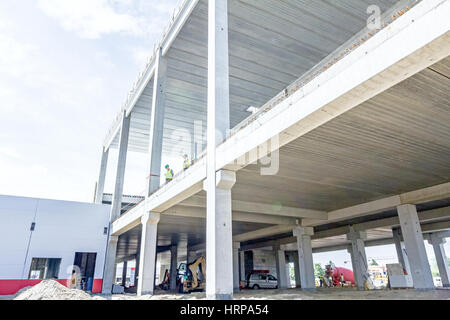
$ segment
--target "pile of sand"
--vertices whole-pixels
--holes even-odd
[[[70,289],[53,280],[46,280],[32,287],[28,287],[21,290],[17,292],[13,299],[16,300],[96,300],[100,297],[93,297],[87,293],[81,290],[74,289]]]

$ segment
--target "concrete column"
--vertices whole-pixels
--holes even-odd
[[[216,146],[223,141],[230,126],[229,79],[228,22],[228,0],[208,0],[208,89],[207,126],[207,178],[206,182],[207,200],[207,252],[206,256],[207,262],[206,291],[208,299],[232,299],[233,293],[232,231],[231,188],[236,179],[234,172],[220,171],[216,178]]]
[[[401,235],[400,228],[393,228],[392,230],[393,234],[393,238],[396,249],[397,254],[399,263],[406,269],[407,273],[410,274],[410,268],[409,263],[402,236]]]
[[[299,265],[300,283],[302,289],[312,290],[316,288],[315,283],[314,271],[314,267],[312,253],[311,237],[314,233],[313,228],[297,227],[293,229],[293,235],[297,238],[298,256]]]
[[[113,284],[115,280],[116,257],[118,237],[116,236],[110,236],[106,252],[103,280],[102,287],[102,294],[112,294],[112,290]]]
[[[176,290],[177,287],[176,282],[177,278],[178,258],[178,249],[177,245],[172,245],[171,248],[171,255],[170,274],[170,290]]]
[[[239,255],[240,243],[238,242],[234,242],[233,245],[233,284],[234,290],[239,290],[240,284],[240,277],[239,272],[240,274]]]
[[[140,253],[141,241],[141,237],[139,237],[138,240],[138,251],[136,255],[135,268],[134,286],[134,287],[137,293],[137,289],[139,280],[139,275],[140,269],[139,271],[140,259]]]
[[[295,277],[296,287],[299,288],[301,287],[300,271],[299,262],[299,258],[298,251],[293,251],[292,254],[294,266]]]
[[[123,262],[122,279],[122,286],[125,287],[126,285],[127,272],[128,266],[128,262],[126,261]]]
[[[114,191],[111,208],[109,233],[111,229],[112,222],[119,218],[121,213],[123,191],[124,177],[128,147],[128,143],[130,124],[130,117],[126,117],[126,111],[124,111],[122,117],[122,121],[120,133],[119,152],[115,186]],[[109,244],[107,248],[105,263],[104,279],[103,280],[102,292],[109,295],[112,291],[113,278],[115,273],[114,267],[116,256],[117,242],[118,238],[110,236]]]
[[[115,185],[112,203],[111,214],[111,223],[115,220],[120,217],[121,212],[123,191],[124,179],[126,164],[128,148],[129,133],[130,125],[130,117],[126,117],[126,111],[123,112],[120,137],[119,148],[118,162]]]
[[[157,246],[157,228],[160,218],[160,214],[152,212],[144,215],[141,220],[142,226],[141,248],[140,252],[139,279],[137,292],[138,296],[145,295],[152,295],[154,291],[155,281],[156,256]]]
[[[273,247],[275,256],[277,273],[278,287],[280,289],[284,289],[288,288],[287,278],[286,259],[286,255],[285,251],[281,249],[279,245],[277,245]]]
[[[352,231],[347,234],[347,240],[351,240],[351,255],[353,270],[356,286],[360,289],[364,289],[364,284],[369,278],[367,258],[366,255],[364,241],[367,237],[365,232],[356,232],[351,227]]]
[[[419,289],[433,289],[434,285],[423,238],[422,232],[415,205],[406,204],[397,207],[398,214],[400,222],[403,239],[404,239],[412,276],[414,288]]]
[[[217,173],[216,182],[213,186],[209,185],[209,181],[215,179],[208,176],[207,180],[204,185],[207,191],[207,224],[206,257],[207,263],[206,288],[207,298],[211,300],[228,300],[232,299],[233,293],[233,256],[232,233],[232,214],[231,189],[236,180],[236,174],[233,172],[222,170]]]
[[[193,263],[198,257],[197,258],[197,253],[194,251],[189,250],[189,249],[188,247],[187,261],[188,265],[189,263]]]
[[[240,281],[246,281],[245,276],[245,253],[244,251],[240,251]]]
[[[109,152],[109,149],[103,148],[101,163],[98,182],[97,185],[96,193],[95,198],[95,203],[100,204],[102,203],[105,184],[106,175]]]
[[[430,234],[429,242],[433,247],[442,283],[444,287],[450,287],[450,281],[449,283],[450,275],[450,269],[448,264],[448,260],[446,255],[444,245],[447,242],[444,238],[434,234]]]
[[[162,47],[158,51],[157,56],[153,90],[152,105],[150,128],[149,153],[149,181],[147,191],[147,195],[149,196],[159,188],[161,180],[161,170],[162,166],[161,162],[162,156],[163,134],[165,111],[166,91],[167,69],[167,58],[162,56]]]

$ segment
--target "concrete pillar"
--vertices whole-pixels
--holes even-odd
[[[123,191],[124,179],[126,164],[128,148],[129,133],[130,125],[130,117],[126,117],[126,111],[123,112],[120,137],[118,161],[116,177],[115,185],[112,204],[111,213],[111,223],[115,220],[120,217],[121,212]]]
[[[410,274],[410,268],[409,263],[402,236],[401,235],[400,228],[393,228],[392,230],[393,234],[393,238],[396,249],[397,254],[399,263],[406,269],[407,273]]]
[[[208,300],[228,300],[232,299],[233,291],[233,255],[232,232],[232,212],[231,189],[236,180],[236,174],[233,172],[222,170],[217,173],[216,180],[217,185],[210,186],[211,176],[208,176],[207,180],[204,184],[208,196],[207,201],[207,224],[206,257],[207,263],[206,274],[206,291]]]
[[[115,279],[116,259],[117,245],[119,237],[115,236],[110,236],[109,239],[107,248],[106,253],[104,269],[103,281],[102,286],[102,294],[112,294],[112,289]]]
[[[350,251],[352,262],[353,270],[356,286],[360,289],[364,289],[365,282],[369,279],[368,266],[364,242],[367,236],[365,232],[356,232],[351,227],[352,231],[347,234],[347,240],[351,240],[351,246]]]
[[[429,243],[433,246],[434,251],[436,260],[438,266],[439,272],[443,286],[444,287],[450,287],[450,269],[448,264],[448,260],[446,255],[444,245],[446,242],[445,238],[439,236],[435,234],[431,234],[429,239]]]
[[[105,184],[106,175],[109,152],[109,149],[103,148],[101,163],[98,182],[97,185],[96,193],[95,198],[95,203],[100,204],[102,204]]]
[[[300,283],[302,289],[312,290],[316,288],[315,284],[314,267],[312,254],[312,250],[311,237],[314,233],[313,228],[297,227],[293,229],[293,235],[297,238],[298,256],[299,265]]]
[[[155,281],[156,256],[157,246],[157,228],[160,218],[160,214],[152,212],[151,213],[147,213],[141,218],[142,228],[141,247],[140,254],[139,279],[137,292],[138,296],[145,295],[152,295],[154,291]]]
[[[235,173],[223,170],[216,173],[216,146],[223,141],[230,127],[229,78],[228,23],[228,9],[227,0],[208,0],[208,89],[207,126],[207,177],[206,181],[207,201],[207,263],[206,290],[207,298],[214,300],[218,299],[225,300],[232,299],[233,293],[233,266],[231,192],[231,188],[236,180]]]
[[[273,247],[275,256],[277,273],[278,287],[280,289],[284,289],[288,288],[287,277],[286,259],[286,255],[285,251],[281,249],[279,245],[277,245]]]
[[[189,250],[189,249],[188,247],[187,262],[188,264],[191,263],[195,262],[198,257],[197,258],[197,253],[195,251]]]
[[[128,266],[128,262],[126,261],[123,262],[122,279],[122,286],[125,287],[126,285],[127,272]]]
[[[128,144],[130,124],[130,117],[126,117],[126,111],[124,111],[122,117],[122,121],[120,135],[119,150],[118,161],[115,185],[111,208],[109,232],[111,231],[112,222],[119,218],[121,213],[123,190]],[[117,241],[116,237],[109,236],[110,238],[105,260],[104,277],[103,281],[102,292],[109,295],[112,291],[114,273],[114,266],[116,257]]]
[[[434,285],[432,276],[424,243],[422,232],[415,205],[406,204],[397,207],[398,214],[400,222],[403,239],[404,239],[412,276],[414,288],[419,289],[433,289]]]
[[[299,262],[299,258],[298,251],[293,251],[292,254],[294,266],[295,279],[296,287],[299,288],[301,287],[300,271]]]
[[[244,251],[240,251],[240,281],[246,281],[247,279],[245,277],[245,253]]]
[[[153,92],[152,103],[152,107],[150,125],[149,156],[149,181],[147,191],[147,195],[149,196],[159,188],[161,180],[161,170],[162,166],[161,162],[162,156],[163,134],[165,111],[166,92],[167,70],[167,58],[162,56],[162,48],[160,48],[157,53]]]
[[[177,278],[178,258],[178,249],[177,245],[172,245],[171,248],[171,255],[170,274],[170,290],[176,290],[177,287],[176,282]]]
[[[240,277],[239,272],[240,274],[239,255],[240,243],[238,242],[234,242],[233,245],[233,284],[234,290],[239,290],[240,284]]]

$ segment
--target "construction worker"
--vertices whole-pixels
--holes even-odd
[[[188,156],[186,153],[184,156],[183,169],[184,171],[188,169],[190,166],[190,162],[188,158]]]
[[[166,183],[171,182],[173,179],[174,174],[172,168],[171,170],[169,165],[167,165],[165,166],[166,172],[166,176],[165,174],[166,179]]]

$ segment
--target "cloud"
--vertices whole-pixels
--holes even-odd
[[[123,0],[38,0],[38,7],[47,15],[57,20],[65,30],[75,32],[79,37],[90,39],[97,39],[105,35],[117,33],[134,36],[145,36],[153,32],[154,29],[159,29],[158,24],[167,22],[165,15],[173,9],[172,1],[167,2],[171,4],[151,3],[147,0],[139,0],[135,1]]]

